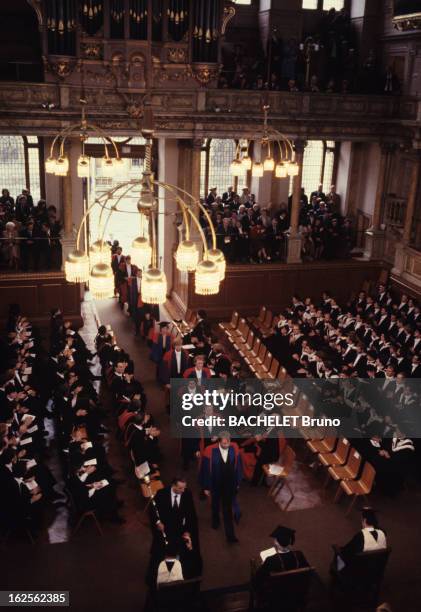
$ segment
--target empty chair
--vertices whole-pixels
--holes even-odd
[[[273,358],[272,361],[268,375],[269,378],[275,379],[278,373],[279,367],[279,363],[277,359]]]
[[[273,315],[272,311],[268,310],[267,309],[265,318],[264,323],[260,325],[260,329],[262,333],[266,334],[270,332],[271,330],[272,323],[273,319]]]
[[[257,364],[262,364],[265,358],[267,350],[266,346],[262,343],[261,344],[257,356],[256,360]]]
[[[265,306],[261,306],[259,313],[257,317],[251,317],[251,320],[256,327],[259,327],[259,325],[263,324],[265,319],[267,307]]]
[[[272,362],[272,355],[273,354],[268,351],[267,350],[263,364],[255,366],[256,374],[259,378],[269,377],[268,376]]]
[[[345,480],[353,480],[357,478],[362,462],[362,458],[359,452],[355,449],[351,449],[348,459],[347,463],[343,466],[332,466],[328,468],[328,473],[330,477],[336,481]],[[341,491],[340,487],[339,487],[335,497],[335,501],[340,495]]]
[[[290,493],[290,498],[288,502],[284,507],[285,510],[289,505],[294,497],[294,493],[288,482],[288,477],[293,467],[296,456],[295,451],[287,444],[282,455],[281,463],[276,464],[282,469],[276,474],[271,473],[271,469],[269,464],[263,465],[263,471],[267,477],[274,478],[274,481],[269,490],[268,495],[275,497],[285,485]]]
[[[249,327],[247,323],[245,318],[241,318],[239,322],[238,327],[234,330],[232,330],[232,334],[234,338],[243,337],[245,333],[247,333]]]
[[[339,492],[344,491],[349,496],[353,497],[346,513],[347,516],[353,507],[357,498],[361,496],[367,501],[367,496],[371,491],[374,483],[376,472],[373,466],[369,462],[365,462],[361,477],[357,480],[341,480]]]
[[[220,323],[219,326],[222,329],[227,333],[230,333],[235,330],[238,326],[240,318],[238,312],[234,311],[231,318],[231,321],[227,323]]]
[[[335,451],[331,452],[323,453],[319,453],[318,458],[321,464],[326,467],[333,466],[338,466],[345,465],[348,455],[350,449],[350,445],[349,441],[345,438],[341,438],[338,443]]]
[[[337,444],[338,438],[334,436],[328,436],[319,440],[311,439],[306,442],[307,447],[311,452],[315,454],[324,453],[329,453],[333,452]]]

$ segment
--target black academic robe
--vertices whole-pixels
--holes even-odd
[[[178,508],[172,507],[171,485],[158,491],[154,499],[156,508],[151,505],[150,515],[154,538],[153,547],[157,546],[161,547],[163,543],[163,538],[161,533],[156,527],[156,523],[158,519],[164,524],[166,537],[170,543],[179,547],[182,541],[182,534],[186,532],[190,533],[193,544],[193,548],[198,549],[198,532],[197,517],[192,494],[189,490],[184,491],[179,497],[179,504]]]
[[[271,573],[280,573],[302,568],[309,567],[309,564],[301,551],[289,550],[287,552],[277,553],[266,558],[264,562],[258,570],[256,574],[256,581],[258,586],[263,586],[265,580]]]

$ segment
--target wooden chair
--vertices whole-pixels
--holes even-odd
[[[271,331],[272,327],[273,315],[272,311],[268,310],[267,309],[264,322],[260,326],[259,328],[262,334],[269,334]]]
[[[140,487],[143,498],[148,501],[147,502],[143,511],[146,512],[150,504],[153,497],[155,497],[156,493],[165,487],[159,477],[157,478],[151,479],[150,483],[147,485],[141,482]]]
[[[234,339],[235,342],[237,338],[245,337],[244,336],[247,332],[248,334],[249,326],[247,323],[245,318],[241,318],[239,322],[238,326],[236,329],[232,330],[231,335]]]
[[[69,506],[74,520],[76,516],[77,518],[74,527],[72,531],[72,536],[76,534],[79,530],[85,520],[89,518],[93,523],[100,536],[103,536],[103,531],[99,521],[94,510],[84,511],[77,507],[75,500],[71,491],[67,486],[64,490],[68,498]]]
[[[262,466],[263,471],[266,476],[274,479],[274,481],[267,494],[275,498],[284,486],[286,486],[290,493],[290,499],[283,509],[287,508],[295,496],[293,491],[287,480],[295,462],[296,454],[294,450],[287,444],[282,455],[281,463],[277,463],[282,467],[282,472],[278,475],[274,475],[270,473],[270,465],[266,464]]]
[[[263,324],[265,319],[267,309],[266,306],[261,306],[259,313],[257,317],[251,317],[251,320],[254,325],[259,329],[259,325]]]
[[[325,453],[332,453],[336,447],[338,438],[331,436],[330,437],[326,437],[319,440],[311,439],[313,440],[307,440],[306,445],[309,450],[314,454]]]
[[[226,333],[230,333],[235,330],[238,326],[240,317],[239,316],[239,312],[235,311],[232,314],[231,321],[227,323],[219,323],[219,327]]]
[[[307,606],[311,584],[315,573],[314,567],[306,567],[283,572],[269,574],[260,584],[256,579],[258,564],[255,559],[251,559],[251,566],[250,594],[249,605],[249,610],[263,610],[285,612],[304,612]]]
[[[271,367],[272,361],[273,356],[271,355],[273,354],[268,351],[267,350],[264,361],[262,365],[258,365],[255,367],[256,375],[257,377],[261,379],[267,377],[268,377],[269,372]]]
[[[372,490],[375,478],[376,472],[373,466],[369,462],[365,462],[361,476],[358,480],[341,480],[337,498],[338,500],[343,490],[348,495],[353,497],[346,513],[347,516],[352,509],[358,497],[362,496],[367,502],[367,495],[369,495]]]
[[[279,368],[279,361],[273,357],[269,372],[268,373],[268,377],[272,379],[275,379],[277,376]]]
[[[349,442],[346,438],[340,438],[337,445],[336,450],[332,452],[322,453],[318,453],[318,458],[321,464],[326,467],[333,466],[340,466],[345,465],[351,446]]]
[[[353,480],[357,478],[362,462],[362,458],[359,452],[352,448],[349,454],[347,463],[343,466],[332,466],[328,468],[328,473],[332,479],[337,482],[343,480]],[[335,502],[339,498],[341,490],[339,486],[334,499]]]
[[[171,582],[158,585],[157,589],[149,591],[143,612],[177,612],[197,610],[202,610],[203,606],[200,593],[201,577]]]
[[[378,604],[378,599],[388,559],[392,550],[389,547],[383,550],[377,550],[358,553],[350,559],[343,570],[339,572],[334,570],[332,571],[334,587],[344,593],[348,601],[355,605],[368,606],[372,609]],[[340,553],[339,547],[333,546],[335,557]]]

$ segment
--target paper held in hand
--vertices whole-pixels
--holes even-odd
[[[284,467],[277,464],[270,464],[269,467],[269,475],[272,476],[282,476],[284,473]]]

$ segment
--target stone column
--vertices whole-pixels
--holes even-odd
[[[168,285],[168,296],[171,292],[173,283],[173,265],[174,253],[178,243],[176,225],[176,213],[178,209],[174,194],[160,186],[159,188],[158,223],[158,266],[165,272]],[[160,138],[158,143],[159,170],[158,175],[159,181],[172,185],[177,185],[178,171],[178,142],[176,139]]]
[[[366,233],[366,243],[364,257],[371,260],[377,260],[383,258],[384,244],[384,229],[381,229],[381,221],[383,213],[385,197],[387,189],[388,175],[388,169],[390,156],[394,149],[393,145],[389,144],[381,144],[381,151],[374,207],[371,226]]]
[[[401,241],[396,246],[394,265],[392,272],[395,274],[402,274],[405,267],[405,251],[410,242],[413,218],[417,201],[417,197],[420,179],[421,161],[420,153],[417,153],[417,156],[413,162],[411,177],[411,181],[407,204],[404,227]]]
[[[301,197],[302,179],[305,142],[300,140],[294,142],[295,160],[299,167],[299,174],[293,178],[293,186],[292,203],[290,217],[290,235],[288,241],[287,263],[301,263],[301,236],[299,232],[299,217],[301,202]]]

